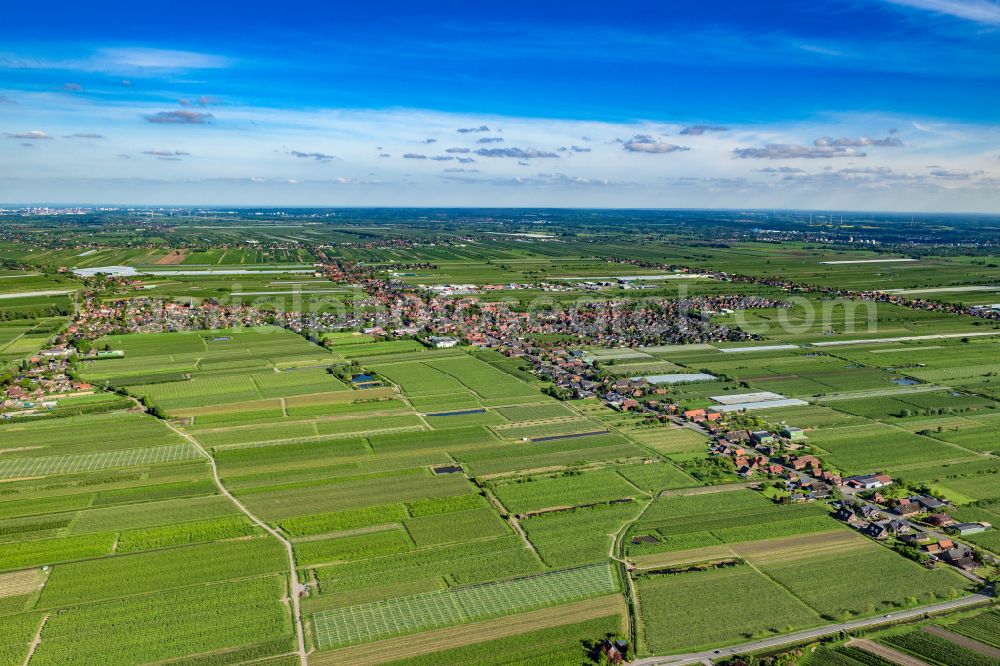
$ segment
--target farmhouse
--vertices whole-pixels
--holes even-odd
[[[900,516],[907,517],[915,515],[924,511],[921,505],[907,498],[902,498],[897,504],[893,511],[896,514]]]
[[[456,338],[444,336],[431,336],[428,340],[434,348],[449,348],[454,347],[458,344],[458,340]]]
[[[863,519],[870,520],[876,519],[882,516],[881,512],[875,507],[871,505],[865,504],[858,509],[858,513]]]
[[[932,539],[930,535],[924,532],[918,532],[914,533],[908,534],[901,538],[903,542],[909,545],[920,545],[929,543]]]
[[[750,435],[748,431],[744,430],[734,430],[724,434],[723,439],[728,443],[733,444],[745,442],[750,439]]]
[[[886,540],[889,536],[889,531],[887,528],[886,524],[880,523],[871,523],[861,531],[865,534],[865,535],[877,540]]]
[[[970,550],[953,547],[943,551],[938,555],[939,559],[964,570],[973,570],[978,566]]]
[[[628,649],[628,644],[622,640],[604,640],[601,645],[600,650],[607,663],[612,664],[621,664],[625,662],[626,656]]]
[[[937,513],[926,518],[924,522],[932,526],[941,528],[950,526],[955,523],[954,519],[946,513]]]
[[[855,513],[849,504],[845,503],[841,503],[834,515],[835,518],[842,521],[847,522],[855,519]]]
[[[910,526],[904,521],[896,519],[894,520],[889,520],[888,527],[891,532],[897,535],[909,534],[912,530]]]

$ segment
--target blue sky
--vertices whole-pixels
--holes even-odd
[[[842,2],[539,2],[325,3],[179,2],[169,4],[36,2],[5,7],[0,29],[0,202],[40,202],[286,205],[449,205],[703,207],[775,207],[996,212],[1000,205],[1000,4],[995,0],[850,0]]]

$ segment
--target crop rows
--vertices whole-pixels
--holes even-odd
[[[893,666],[893,662],[888,661],[874,654],[853,646],[839,646],[835,648],[822,648],[816,651],[807,663],[816,666]]]
[[[848,552],[834,552],[793,561],[764,564],[760,567],[767,576],[785,587],[826,619],[839,620],[938,601],[955,597],[968,587],[967,581],[952,570],[942,568],[929,570],[886,549],[872,544],[867,548],[852,549]],[[843,581],[860,581],[859,572],[863,572],[865,582],[854,585],[845,585]]]
[[[493,539],[416,550],[388,556],[317,568],[316,575],[322,591],[343,591],[425,578],[447,576],[459,584],[468,584],[510,576],[537,572],[542,569],[542,564],[515,534]]]
[[[979,614],[973,617],[964,619],[954,624],[945,627],[954,632],[996,648],[1000,648],[1000,611],[994,609]]]
[[[914,655],[926,662],[940,666],[996,666],[997,660],[981,653],[958,645],[943,638],[919,630],[902,634],[890,635],[881,639],[884,643]]]
[[[396,635],[505,615],[615,592],[617,588],[610,566],[605,563],[511,580],[416,595],[316,613],[313,617],[318,647],[324,649],[366,642]]]
[[[0,428],[0,449],[31,449],[36,452],[33,457],[38,457],[39,453],[50,456],[66,454],[75,454],[82,450],[104,450],[134,448],[137,441],[148,447],[179,443],[183,440],[160,422],[145,415],[129,412],[115,412],[107,414],[76,416],[71,418],[31,422],[24,424],[10,424]],[[21,452],[12,451],[4,456],[21,457]]]
[[[121,534],[115,552],[123,553],[147,550],[248,536],[257,532],[254,524],[243,515],[205,520],[126,531]]]
[[[405,531],[396,528],[381,531],[321,540],[300,542],[295,545],[296,558],[299,563],[304,566],[328,562],[358,560],[405,552],[413,549],[413,542]]]
[[[757,636],[819,624],[818,618],[800,601],[765,576],[746,565],[697,572],[639,578],[638,587],[641,612],[649,648],[657,654],[696,650],[746,639],[749,634]]]
[[[67,564],[55,567],[39,602],[39,607],[52,607],[132,594],[138,594],[199,583],[212,582],[277,572],[285,569],[284,551],[275,539],[257,538],[240,541],[212,543]]]
[[[574,475],[550,477],[530,478],[496,486],[497,495],[507,508],[514,512],[522,512],[557,506],[568,506],[635,496],[640,493],[613,470],[601,470]]]
[[[198,587],[76,607],[52,615],[42,634],[43,639],[31,663],[41,665],[83,665],[98,664],[121,665],[153,662],[175,657],[289,637],[291,627],[280,599],[285,593],[285,583],[279,576],[255,580]],[[289,641],[284,639],[278,652],[287,651]]]
[[[191,446],[187,444],[116,450],[92,453],[30,458],[16,458],[0,462],[0,479],[59,474],[174,462],[198,458],[200,454]]]
[[[640,502],[617,504],[599,504],[591,507],[541,514],[521,521],[522,526],[548,566],[569,566],[598,561],[606,557],[611,545],[611,535],[636,516],[642,508]]]
[[[424,547],[446,543],[468,541],[507,534],[510,530],[492,507],[466,511],[407,519],[403,524],[418,547]]]

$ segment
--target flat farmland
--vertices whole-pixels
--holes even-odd
[[[373,666],[390,662],[399,666],[463,666],[470,664],[485,666],[499,666],[510,663],[512,659],[529,660],[546,659],[544,663],[576,666],[583,651],[581,644],[594,635],[604,635],[620,631],[622,624],[622,598],[614,595],[488,620],[368,643],[363,655],[354,647],[317,653],[309,658],[312,664],[339,664],[346,658],[358,666]],[[617,612],[608,616],[609,609]]]
[[[620,435],[614,434],[597,434],[542,442],[494,444],[456,451],[454,457],[466,464],[471,473],[480,476],[504,474],[557,467],[572,467],[600,461],[618,461],[642,457],[646,452]]]
[[[150,596],[117,600],[86,606],[79,606],[51,616],[42,633],[42,641],[32,660],[42,664],[139,663],[180,657],[190,654],[254,646],[246,655],[288,652],[291,646],[290,621],[280,599],[286,594],[285,581],[280,577],[272,576],[249,581],[199,586]]]
[[[545,563],[553,567],[571,566],[604,560],[611,549],[613,535],[638,516],[643,508],[639,502],[605,503],[568,510],[538,514],[521,520],[521,526]]]
[[[234,403],[312,393],[324,393],[340,390],[347,390],[346,386],[323,369],[303,369],[264,373],[212,376],[198,376],[186,381],[130,386],[129,391],[169,410],[197,407],[213,403]]]
[[[820,617],[787,590],[747,565],[698,572],[642,577],[637,581],[645,639],[651,652],[658,654],[678,653],[745,641],[821,624]]]
[[[170,446],[156,446],[138,449],[125,449],[69,455],[38,457],[14,457],[0,462],[0,479],[7,479],[34,476],[42,476],[108,469],[125,468],[197,459],[200,455],[190,444],[178,444]]]
[[[627,544],[627,552],[639,556],[654,553],[706,548],[720,544],[735,544],[768,538],[775,539],[791,536],[843,530],[841,526],[829,517],[829,510],[822,505],[776,505],[754,491],[737,491],[681,497],[662,497],[654,501],[636,524],[631,527],[627,536],[634,539]]]
[[[495,485],[494,491],[506,507],[511,511],[517,513],[527,512],[552,507],[570,506],[632,497],[642,493],[613,470],[600,470],[569,475],[534,477],[523,477],[514,481]]]
[[[852,617],[865,616],[957,597],[969,589],[969,582],[952,570],[944,568],[929,570],[878,545],[869,542],[862,548],[853,548],[848,552],[823,553],[808,557],[762,564],[760,568],[768,577],[782,585],[828,621],[841,621]],[[816,571],[824,571],[823,576],[817,576]]]
[[[997,323],[928,306],[839,299],[805,285],[930,291],[994,277],[996,257],[951,242],[947,258],[925,248],[908,258],[892,252],[894,222],[847,214],[857,231],[886,243],[877,251],[835,250],[806,236],[801,242],[741,240],[769,218],[791,230],[795,211],[714,217],[712,236],[700,234],[706,213],[685,210],[682,225],[661,225],[662,211],[519,214],[514,218],[468,211],[444,226],[451,212],[345,211],[332,215],[172,210],[169,224],[102,225],[103,211],[92,211],[87,226],[26,214],[15,232],[42,239],[37,250],[4,240],[4,255],[33,268],[0,271],[0,293],[17,293],[15,284],[79,289],[80,317],[65,295],[2,300],[0,359],[8,369],[53,341],[120,351],[122,356],[72,360],[72,378],[90,382],[95,393],[35,418],[2,419],[0,440],[0,663],[21,666],[46,616],[31,663],[286,666],[299,663],[295,606],[300,603],[308,662],[416,666],[530,664],[573,666],[593,662],[595,642],[617,633],[634,642],[638,657],[707,650],[838,621],[880,615],[958,597],[977,587],[943,563],[930,570],[833,519],[834,500],[792,501],[778,474],[738,474],[709,447],[726,430],[804,428],[802,449],[844,475],[887,472],[898,480],[892,495],[929,491],[950,500],[954,519],[1000,524],[1000,468],[993,434],[1000,425]],[[806,405],[735,412],[709,423],[684,423],[676,409],[713,406],[715,397],[764,391],[802,398]],[[121,262],[158,271],[141,276],[142,291],[125,280],[69,277],[57,268]],[[676,384],[620,383],[634,376],[705,372],[718,379]],[[1000,552],[995,529],[960,539],[986,552]],[[683,304],[707,315],[691,329],[671,309]],[[161,320],[192,331],[105,335],[105,331],[153,330]],[[986,302],[986,294],[929,291],[953,302]],[[199,329],[212,321],[276,322],[259,327]],[[428,349],[432,334],[462,338],[452,349]],[[451,295],[428,285],[480,284],[472,293]],[[992,624],[970,622],[966,633],[984,637]],[[52,307],[51,316],[25,318],[32,308]],[[229,266],[251,272],[228,275],[206,270]],[[813,661],[842,653],[831,647],[816,652]],[[966,241],[988,235],[977,221]],[[905,223],[944,233],[918,217]]]
[[[500,426],[493,429],[498,435],[506,439],[536,439],[583,433],[593,433],[605,431],[605,426],[589,418],[574,416],[567,418],[561,418],[553,420],[526,424],[513,424],[509,426]]]
[[[401,598],[317,613],[313,617],[317,646],[322,650],[412,633],[535,609],[614,593],[619,588],[608,563],[580,568],[556,571],[539,575]]]
[[[20,457],[33,458],[125,449],[181,444],[184,440],[157,420],[138,413],[114,412],[108,414],[86,415],[71,418],[13,424],[0,428],[0,450],[6,460]]]
[[[447,579],[451,585],[465,585],[543,571],[545,566],[518,535],[508,535],[501,537],[413,550],[397,554],[314,568],[314,573],[322,595],[422,579]]]
[[[483,399],[523,397],[533,397],[538,395],[536,389],[480,360],[470,356],[460,355],[455,357],[415,362],[385,364],[373,363],[370,367],[401,387],[407,394],[416,396],[468,390]]]
[[[38,603],[39,608],[48,608],[184,586],[280,572],[286,565],[280,543],[270,538],[256,538],[242,541],[214,543],[58,565],[53,571]]]
[[[472,493],[472,487],[466,479],[459,475],[430,476],[424,474],[400,476],[390,480],[382,477],[342,480],[318,484],[308,484],[301,487],[281,488],[255,488],[252,493],[240,493],[241,498],[250,508],[271,520],[280,520],[288,517],[355,508],[392,501],[409,501],[433,497],[445,497]]]
[[[848,474],[862,474],[882,470],[891,472],[896,468],[907,465],[927,464],[970,458],[973,454],[959,447],[926,437],[876,424],[816,430],[810,437],[812,444],[829,455],[823,457]]]
[[[655,428],[630,430],[628,433],[631,438],[665,455],[690,453],[704,451],[707,446],[707,440],[705,436],[687,428],[659,427]]]

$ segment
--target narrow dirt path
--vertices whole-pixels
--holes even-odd
[[[1000,649],[995,648],[980,642],[950,631],[935,625],[928,625],[923,628],[924,632],[943,638],[951,642],[994,659],[1000,660]]]
[[[506,514],[508,523],[511,527],[522,539],[528,549],[531,550],[540,561],[544,562],[534,545],[530,540],[514,513],[510,512],[494,494],[490,489],[483,486],[479,486],[484,493],[486,497],[498,512],[502,515]]]
[[[198,450],[210,463],[214,481],[221,494],[231,501],[237,508],[253,522],[282,543],[286,550],[290,572],[290,592],[293,621],[296,631],[297,645],[301,666],[308,666],[307,655],[301,609],[300,596],[303,589],[298,579],[293,547],[290,541],[253,513],[225,487],[219,474],[217,464],[213,456],[191,435],[182,431],[168,421],[164,421],[166,426],[182,437]]]
[[[626,634],[633,645],[638,645],[640,640],[644,640],[644,636],[640,636],[641,621],[638,592],[631,572],[635,569],[634,564],[625,557],[623,539],[629,528],[634,524],[639,521],[655,500],[655,495],[649,497],[634,519],[626,521],[612,536],[609,557],[620,564],[624,569],[625,596],[627,611],[625,615],[626,619]]]
[[[885,659],[900,666],[928,666],[926,662],[891,648],[866,639],[852,639],[848,644],[862,649]]]
[[[41,634],[50,616],[47,614],[42,619],[37,632],[31,643],[27,654],[23,662],[23,666],[28,666],[41,641]]]

